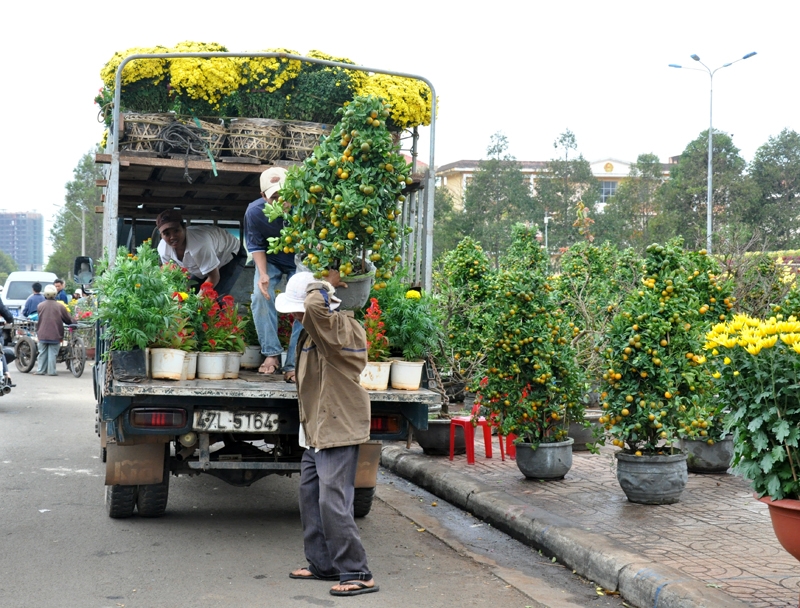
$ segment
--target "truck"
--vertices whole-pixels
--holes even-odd
[[[110,518],[162,516],[167,508],[170,476],[210,474],[234,486],[248,486],[268,475],[290,476],[300,471],[299,412],[295,385],[252,372],[242,372],[237,380],[152,380],[129,382],[115,380],[107,354],[109,349],[100,326],[97,332],[93,383],[96,402],[96,428],[105,465],[105,506]],[[415,76],[282,53],[237,54],[233,53],[167,53],[156,55],[133,55],[122,61],[117,70],[111,141],[105,152],[96,154],[96,162],[105,165],[105,178],[96,184],[103,189],[103,205],[95,211],[104,213],[104,248],[111,264],[120,244],[131,250],[148,238],[159,238],[154,219],[164,209],[178,208],[187,222],[211,222],[241,235],[245,207],[259,196],[259,175],[270,166],[249,159],[200,157],[121,149],[120,78],[124,64],[133,59],[181,57],[248,56],[283,57],[351,69],[405,76],[427,80]],[[354,509],[356,517],[367,516],[373,501],[382,441],[407,439],[410,428],[427,429],[428,412],[439,407],[440,395],[429,387],[413,391],[399,390],[369,391],[371,403],[371,441],[360,446]],[[403,220],[414,229],[406,245],[407,256],[423,287],[429,287],[433,192],[433,134],[428,172],[416,178]],[[249,300],[253,287],[254,267],[246,266],[232,293],[237,302]],[[94,267],[93,259],[82,257],[75,261],[75,276],[90,280]],[[412,154],[416,158],[416,132]]]

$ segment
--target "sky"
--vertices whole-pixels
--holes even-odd
[[[102,3],[74,0],[47,6],[18,2],[4,8],[2,32],[6,50],[3,93],[0,99],[5,196],[0,211],[37,211],[45,215],[45,257],[52,251],[48,234],[79,159],[99,142],[103,131],[92,99],[101,85],[99,71],[115,51],[137,46],[171,45],[184,40],[222,43],[232,51],[255,51],[284,46],[303,54],[314,48],[367,66],[416,74],[432,80],[439,100],[434,163],[438,166],[463,159],[483,159],[492,134],[500,131],[509,139],[509,153],[519,160],[547,160],[555,156],[553,141],[568,128],[576,135],[579,151],[589,162],[607,158],[633,162],[641,153],[654,153],[664,162],[679,153],[709,125],[709,75],[703,72],[669,68],[670,63],[703,69],[689,57],[695,53],[712,69],[755,51],[758,55],[717,72],[714,78],[713,128],[730,133],[748,163],[758,148],[784,129],[800,130],[797,73],[800,45],[797,40],[800,4],[797,0],[746,2],[738,0],[675,0],[665,3],[619,0],[615,2],[495,0],[482,4],[435,0],[419,3],[338,3],[316,0],[282,3],[246,0],[230,3],[199,0],[189,3],[143,1]],[[420,160],[428,162],[431,129],[422,129]]]

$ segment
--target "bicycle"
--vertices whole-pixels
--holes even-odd
[[[58,363],[63,361],[74,377],[79,378],[84,371],[86,359],[86,351],[84,343],[81,337],[77,333],[78,329],[78,325],[68,325],[64,327],[68,333],[59,350],[56,361]]]
[[[27,320],[14,320],[15,331],[14,335],[16,362],[17,368],[24,373],[30,372],[35,366],[38,353],[38,342],[35,331],[35,322]],[[61,344],[56,359],[56,363],[64,362],[74,377],[79,378],[84,371],[86,359],[86,350],[83,340],[78,334],[79,325],[65,325],[65,338]]]

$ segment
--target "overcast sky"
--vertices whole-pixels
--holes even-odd
[[[553,142],[567,127],[576,134],[579,151],[590,161],[611,158],[633,162],[640,153],[653,152],[663,160],[680,153],[709,123],[709,78],[706,73],[668,68],[670,63],[701,67],[689,58],[694,52],[713,69],[755,50],[757,55],[718,72],[714,79],[714,127],[729,133],[749,163],[758,147],[785,128],[800,131],[798,70],[800,6],[798,0],[633,2],[562,1],[422,2],[256,2],[164,1],[92,2],[76,0],[46,5],[16,2],[5,7],[2,30],[5,52],[0,123],[4,194],[0,209],[11,211],[39,211],[45,215],[47,235],[77,161],[100,139],[103,129],[92,100],[101,84],[98,72],[115,51],[135,46],[171,45],[184,40],[219,42],[234,52],[284,47],[304,53],[314,48],[364,65],[419,74],[433,81],[439,100],[439,120],[436,131],[435,164],[483,158],[491,135],[500,130],[509,138],[510,152],[519,160],[546,160],[554,156]],[[427,161],[428,143],[425,139],[422,160]]]

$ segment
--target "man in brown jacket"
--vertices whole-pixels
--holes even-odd
[[[47,375],[56,376],[56,360],[59,349],[64,336],[64,324],[75,324],[74,320],[70,315],[66,307],[56,300],[57,289],[52,285],[47,285],[43,291],[45,300],[40,303],[37,308],[38,317],[37,326],[38,352],[38,365],[36,375],[44,375],[46,370]]]
[[[278,295],[274,304],[280,313],[291,313],[304,327],[298,341],[296,377],[300,416],[300,444],[306,448],[301,461],[300,506],[305,555],[309,565],[291,572],[290,578],[338,580],[329,593],[338,596],[358,595],[379,591],[367,566],[366,556],[353,515],[354,484],[360,444],[370,440],[370,402],[368,394],[359,384],[359,377],[367,362],[366,335],[362,326],[353,318],[352,312],[335,312],[340,302],[334,295],[336,286],[340,284],[338,271],[330,271],[327,281],[316,281],[311,273],[296,273],[287,283],[285,292]]]

